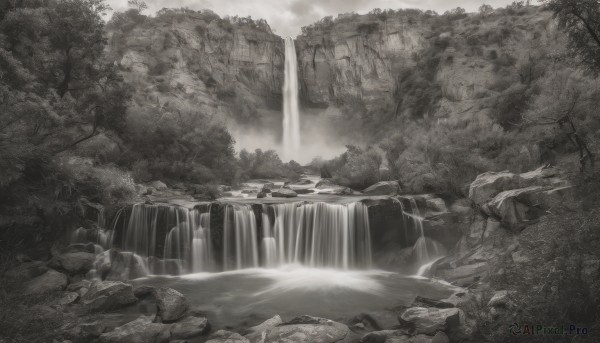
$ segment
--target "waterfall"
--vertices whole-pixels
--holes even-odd
[[[435,260],[439,259],[443,249],[439,243],[425,236],[424,227],[423,223],[424,219],[421,214],[415,199],[411,197],[408,200],[410,204],[410,211],[407,211],[402,201],[398,201],[401,207],[404,227],[406,231],[408,228],[407,223],[411,223],[412,229],[417,231],[418,237],[413,246],[412,254],[415,261],[421,267],[418,272],[421,272],[423,268],[427,269]],[[405,238],[409,236],[408,233]]]
[[[371,266],[371,243],[367,207],[361,203],[357,202],[348,204],[331,204],[318,202],[316,203],[287,203],[269,205],[273,210],[274,219],[272,225],[267,221],[263,221],[263,236],[269,240],[270,257],[266,260],[269,265],[298,263],[312,267],[331,267],[340,269],[365,268]]]
[[[226,270],[247,268],[259,266],[258,255],[257,233],[256,218],[252,207],[248,205],[228,205],[225,210],[225,214],[223,232],[223,268]]]
[[[300,125],[298,101],[298,83],[297,58],[294,41],[290,36],[285,39],[285,76],[283,92],[283,158],[286,160],[296,159],[300,149]]]

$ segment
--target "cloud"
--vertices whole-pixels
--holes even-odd
[[[460,6],[470,11],[476,11],[481,4],[486,3],[496,7],[505,6],[513,0],[363,0],[218,0],[145,0],[149,7],[146,13],[153,14],[164,7],[171,8],[187,7],[194,10],[209,9],[222,16],[228,15],[249,16],[255,19],[264,18],[278,35],[285,36],[295,36],[299,34],[302,26],[306,26],[328,15],[337,16],[337,14],[350,12],[365,13],[375,8],[387,9],[418,8],[426,10],[430,9],[442,13],[447,10]],[[121,11],[127,8],[127,0],[105,0],[116,11]]]

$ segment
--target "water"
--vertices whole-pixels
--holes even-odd
[[[409,305],[417,295],[435,299],[443,299],[452,293],[453,288],[446,284],[425,279],[409,277],[395,273],[378,270],[344,270],[328,268],[309,268],[298,265],[287,265],[277,268],[265,269],[259,268],[213,273],[190,274],[177,277],[150,277],[134,281],[140,284],[174,288],[184,294],[194,308],[204,312],[215,330],[226,326],[235,328],[255,325],[278,314],[285,320],[304,314],[322,317],[343,322],[361,313],[371,314],[386,328],[397,324],[397,315],[391,308],[402,305]]]
[[[298,159],[301,146],[300,129],[300,122],[298,94],[298,83],[297,58],[294,41],[290,36],[285,39],[285,77],[283,91],[283,159],[286,160]]]
[[[259,263],[258,256],[257,227],[255,214],[250,205],[231,205],[226,207],[225,211],[223,244],[224,248],[223,257],[223,266],[225,270],[258,267]]]

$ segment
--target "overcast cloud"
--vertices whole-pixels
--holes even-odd
[[[194,10],[209,9],[222,16],[228,15],[249,16],[255,19],[264,18],[279,36],[290,36],[294,37],[300,33],[300,28],[316,21],[325,16],[349,12],[365,13],[375,8],[388,9],[412,8],[429,9],[434,10],[440,13],[458,6],[465,8],[468,12],[474,12],[481,4],[486,3],[496,7],[504,6],[513,0],[234,0],[145,0],[149,7],[145,14],[152,14],[164,7],[171,8],[187,7]],[[106,0],[113,10],[121,11],[127,8],[127,0]]]

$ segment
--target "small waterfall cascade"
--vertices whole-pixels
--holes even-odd
[[[365,268],[371,266],[371,246],[369,224],[367,207],[359,202],[347,204],[332,204],[321,202],[315,203],[289,203],[269,205],[272,211],[273,221],[263,221],[263,240],[268,241],[269,254],[264,256],[265,265],[280,265],[296,263],[312,267],[328,267],[340,269]]]
[[[300,149],[301,140],[300,135],[300,119],[298,93],[298,75],[297,58],[294,41],[290,36],[285,39],[285,57],[283,97],[283,158],[286,160],[296,159]]]
[[[143,269],[147,270],[152,274],[179,274],[193,272],[209,271],[212,267],[210,236],[210,208],[208,204],[191,209],[185,207],[165,205],[134,204],[119,233],[121,238],[112,246],[141,257],[144,264]],[[119,218],[114,222],[119,222]],[[116,227],[113,231],[118,231]]]
[[[272,228],[270,218],[268,212],[270,207],[267,205],[262,205],[262,233],[261,252],[263,259],[263,265],[267,267],[272,267],[276,266],[278,261],[277,256],[277,246],[276,242]]]
[[[443,250],[439,243],[425,236],[424,225],[423,226],[424,219],[420,212],[416,200],[411,197],[407,199],[410,205],[410,209],[408,212],[405,208],[403,201],[399,200],[399,203],[402,209],[404,228],[412,227],[412,229],[417,231],[418,237],[413,246],[413,250],[412,254],[417,264],[421,266],[419,270],[424,269],[422,268],[428,269],[434,261],[440,258]]]
[[[225,210],[225,215],[223,231],[223,268],[227,270],[259,267],[257,225],[255,214],[251,206],[247,205],[228,205]]]

